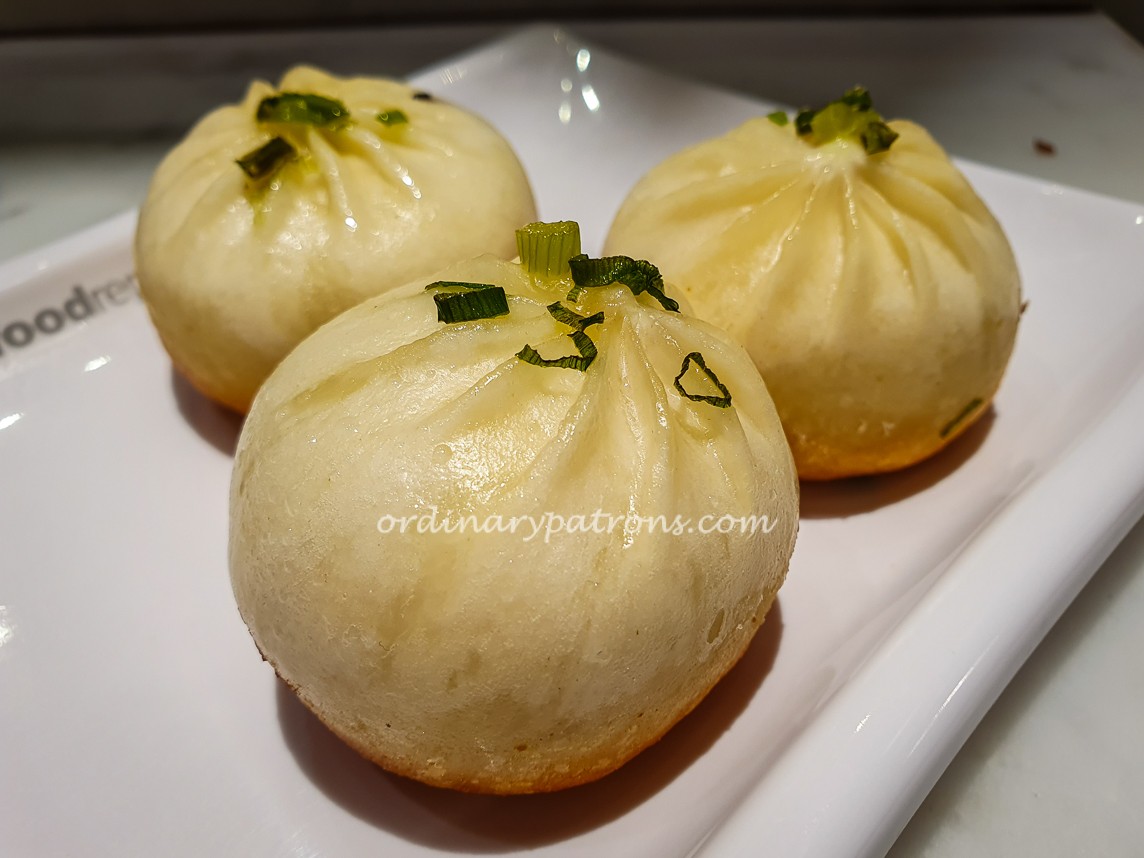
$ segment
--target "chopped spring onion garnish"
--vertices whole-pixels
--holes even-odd
[[[873,106],[871,94],[863,87],[855,87],[843,94],[840,101],[858,111],[871,111]]]
[[[795,121],[796,133],[801,136],[810,134],[812,129],[811,123],[815,115],[815,111],[810,109],[803,109],[796,114]]]
[[[505,315],[509,313],[506,295],[502,287],[483,284],[477,288],[465,290],[451,290],[434,293],[433,297],[437,310],[438,321],[450,324],[492,318]]]
[[[868,154],[875,154],[887,150],[894,141],[900,136],[884,122],[878,121],[869,123],[860,135],[861,141]]]
[[[379,112],[376,116],[377,121],[386,126],[392,126],[406,124],[409,122],[407,115],[402,111],[397,109],[390,109]]]
[[[256,115],[257,121],[306,124],[318,126],[325,126],[349,120],[349,112],[342,102],[319,95],[303,93],[284,92],[262,99],[258,106]]]
[[[438,321],[453,323],[494,317],[508,314],[507,298],[502,287],[491,284],[456,281],[435,281],[425,287],[426,291],[435,290],[434,299],[438,312]]]
[[[554,319],[575,329],[569,336],[579,353],[554,359],[545,359],[530,345],[526,344],[516,356],[526,362],[537,366],[575,369],[582,372],[587,370],[598,354],[595,344],[584,332],[587,327],[604,322],[604,313],[600,312],[586,317],[567,309],[558,301],[546,307]]]
[[[236,163],[251,180],[262,180],[274,174],[289,160],[295,156],[295,150],[287,141],[280,137],[274,137],[266,143],[237,160]]]
[[[722,384],[713,371],[708,368],[700,352],[691,352],[684,359],[679,374],[675,377],[674,385],[681,395],[692,401],[703,402],[722,408],[730,407],[731,401],[731,395],[726,386]],[[716,396],[690,393],[683,387],[682,380],[693,362],[722,395]]]
[[[456,281],[436,281],[429,284],[425,287],[425,291],[436,290],[469,291],[500,288],[490,284]]]
[[[656,299],[667,311],[678,312],[679,304],[664,294],[664,282],[658,268],[645,260],[637,260],[624,256],[605,257],[596,259],[581,254],[570,259],[569,264],[575,288],[568,294],[567,300],[575,302],[585,288],[609,285],[619,283],[628,287],[635,296],[645,292]]]
[[[789,122],[789,116],[783,111],[776,111],[766,115],[766,118],[778,126],[786,126]]]
[[[574,220],[550,223],[532,223],[516,231],[516,240],[522,266],[534,277],[551,278],[567,276],[569,272],[568,260],[581,253],[581,242],[579,226]]]
[[[983,404],[983,399],[979,398],[974,398],[948,423],[940,430],[939,437],[946,438],[975,411]]]
[[[582,372],[586,371],[598,354],[596,347],[590,338],[581,330],[577,330],[568,335],[577,349],[579,355],[568,355],[553,359],[545,359],[532,347],[526,344],[515,356],[527,363],[537,366],[574,369]]]
[[[797,114],[795,121],[797,135],[810,138],[810,142],[819,145],[843,138],[855,139],[861,142],[867,154],[873,155],[887,150],[898,136],[873,109],[871,96],[865,88],[857,87],[848,91],[839,99],[818,110],[804,109]]]
[[[602,311],[591,316],[585,317],[566,308],[559,302],[555,302],[546,308],[553,318],[562,323],[581,331],[592,325],[602,323],[606,317]]]

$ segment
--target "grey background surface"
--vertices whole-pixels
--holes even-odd
[[[1116,18],[1115,6],[1128,10],[1139,0],[987,0],[739,0],[714,0],[704,3],[693,0],[577,0],[573,3],[544,0],[385,0],[278,0],[271,4],[254,0],[197,0],[193,3],[157,3],[149,0],[43,0],[1,0],[0,5],[0,34],[148,30],[185,30],[189,28],[255,28],[400,23],[459,23],[465,21],[552,18],[569,19],[677,15],[776,15],[901,14],[906,13],[975,14],[993,12],[1084,10],[1100,7]]]

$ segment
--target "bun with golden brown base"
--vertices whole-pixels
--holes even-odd
[[[663,308],[654,298],[618,284],[590,288],[571,301],[569,280],[537,280],[519,266],[486,257],[442,272],[434,278],[503,288],[507,313],[448,324],[439,320],[435,296],[463,292],[418,281],[358,306],[318,330],[280,365],[257,396],[240,438],[231,494],[230,572],[238,607],[261,651],[310,709],[359,753],[393,771],[435,785],[488,794],[557,790],[603,776],[655,741],[690,710],[743,654],[786,575],[797,528],[798,486],[791,454],[767,391],[746,353],[717,329]],[[587,366],[541,365],[519,357],[528,345],[545,361],[577,355],[578,330],[597,353]],[[701,354],[710,376],[690,368],[676,387],[686,355]]]
[[[654,258],[668,280],[680,286],[697,316],[724,328],[748,349],[773,395],[803,479],[826,479],[896,470],[935,454],[983,414],[997,390],[1015,342],[1021,288],[1014,255],[999,224],[946,154],[922,128],[905,120],[883,123],[864,98],[851,93],[813,116],[757,118],[728,133],[667,158],[637,183],[618,212],[606,242],[606,252]]]
[[[141,294],[174,365],[206,396],[244,413],[259,386],[283,357],[318,326],[361,301],[454,262],[485,253],[513,256],[512,230],[536,218],[533,197],[522,167],[505,139],[481,118],[394,81],[370,78],[337,78],[309,67],[290,69],[277,88],[255,81],[241,103],[222,107],[204,117],[158,167],[140,214],[135,244],[136,269]]]

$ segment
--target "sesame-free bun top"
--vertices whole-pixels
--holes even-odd
[[[667,279],[680,287],[698,316],[724,328],[750,352],[775,399],[803,478],[822,479],[895,470],[932,455],[964,431],[986,410],[999,385],[1015,340],[1021,298],[1015,257],[999,224],[948,156],[924,129],[906,120],[881,123],[881,139],[863,138],[855,132],[830,139],[777,116],[753,119],[731,131],[667,158],[639,181],[623,203],[606,240],[606,252],[654,258]],[[871,116],[836,101],[826,119],[860,131]]]
[[[277,87],[261,81],[253,83],[241,103],[218,108],[205,116],[158,166],[140,215],[134,252],[140,289],[161,338],[176,365],[202,393],[244,412],[267,374],[295,345],[324,322],[351,306],[448,263],[484,253],[513,256],[512,230],[536,218],[532,194],[521,164],[505,139],[483,119],[396,81],[370,78],[338,78],[306,66],[287,71]]]
[[[432,279],[498,285],[508,295],[506,315],[457,323],[441,323],[424,279],[361,304],[321,328],[281,363],[258,395],[241,434],[231,487],[230,569],[237,604],[261,652],[310,709],[358,752],[395,772],[440,786],[495,794],[554,790],[598,778],[634,756],[687,713],[743,654],[785,577],[797,530],[798,489],[793,460],[765,386],[746,353],[720,331],[618,285],[590,288],[576,301],[566,300],[569,283],[537,283],[517,265],[486,257],[445,270]],[[582,318],[605,317],[583,329],[598,353],[587,369],[533,365],[518,356],[527,344],[550,360],[576,353],[571,326],[545,308],[558,301]],[[674,385],[686,356],[696,352],[733,399],[728,408],[684,397]],[[701,517],[767,516],[754,528],[700,534]],[[720,400],[719,388],[693,365],[681,383],[690,394]]]

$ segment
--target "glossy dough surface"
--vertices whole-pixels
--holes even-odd
[[[654,259],[666,277],[684,292],[697,315],[726,329],[749,350],[775,399],[803,478],[829,478],[898,469],[931,455],[966,429],[990,405],[1014,345],[1020,305],[1019,277],[1013,253],[997,221],[944,152],[922,128],[905,120],[889,123],[900,136],[886,152],[868,156],[859,143],[841,140],[815,147],[797,136],[794,129],[761,118],[671,157],[650,171],[629,194],[611,228],[605,251]]]
[[[135,250],[139,286],[160,335],[175,364],[204,394],[244,412],[260,384],[289,350],[320,325],[351,306],[448,263],[487,253],[514,256],[513,229],[535,219],[533,197],[524,171],[507,142],[485,121],[444,101],[414,99],[415,90],[402,83],[370,78],[341,79],[302,66],[286,73],[277,90],[262,82],[253,83],[241,104],[222,107],[205,116],[159,166],[140,214]],[[279,91],[315,94],[340,100],[350,111],[351,123],[340,128],[255,121],[260,100]],[[300,154],[270,179],[252,183],[235,162],[275,136],[286,138]],[[407,116],[408,122],[388,127],[375,119],[378,113],[397,109]]]
[[[436,785],[492,793],[548,791],[602,777],[657,739],[693,707],[743,654],[785,576],[797,528],[798,488],[791,454],[767,391],[745,352],[714,327],[662,309],[621,286],[589,289],[573,308],[584,316],[603,310],[605,321],[588,329],[600,353],[587,372],[530,365],[514,356],[527,343],[552,358],[569,350],[568,329],[544,309],[566,293],[536,288],[519,266],[486,257],[441,273],[435,278],[502,285],[509,296],[508,316],[449,325],[439,323],[424,280],[364,303],[319,329],[281,364],[258,395],[241,435],[232,485],[230,563],[236,601],[262,653],[316,714],[360,753],[393,771]],[[655,534],[592,517],[596,514],[681,517],[697,528],[701,516],[769,516],[754,532]],[[672,386],[685,354],[698,350],[734,397],[729,409],[686,400]],[[433,515],[439,524],[466,514],[492,530],[492,516],[568,522],[546,538],[529,520],[513,532],[425,532],[413,521],[404,535],[391,518]]]

